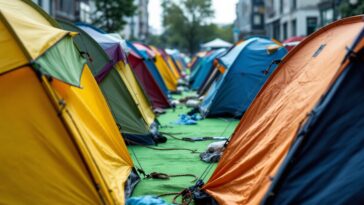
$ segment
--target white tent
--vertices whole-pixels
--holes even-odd
[[[217,38],[209,42],[202,44],[201,47],[206,49],[211,48],[209,49],[218,48],[227,48],[232,46],[232,44],[219,38]]]

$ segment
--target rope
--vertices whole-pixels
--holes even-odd
[[[195,179],[190,182],[194,182],[196,181],[198,177],[196,175],[192,174],[175,174],[171,175],[163,173],[153,172],[149,174],[147,174],[145,178],[159,179],[163,179],[167,180],[171,178],[172,177],[192,177]]]
[[[199,179],[200,180],[205,180],[205,179],[207,175],[210,171],[212,168],[213,163],[210,163],[206,168],[204,171],[201,175]],[[239,109],[243,107],[245,103],[242,103],[236,110],[236,111],[233,117],[234,118],[238,117],[239,113]],[[227,125],[223,131],[220,136],[223,136],[227,130],[230,126],[233,121],[232,119]],[[269,73],[269,69],[270,69],[273,63],[281,63],[281,60],[276,60],[271,63],[271,65],[266,70],[268,70],[268,72],[266,71],[266,73],[263,72],[265,75]],[[230,142],[232,135],[230,135],[226,141],[226,144],[225,142],[224,146],[225,148],[228,144],[228,142]],[[254,89],[252,89],[248,95],[249,97],[254,93],[252,93]],[[264,78],[262,78],[259,84],[256,85],[259,85],[263,80],[264,82]]]
[[[182,132],[173,132],[175,133],[171,132],[160,132],[161,134],[172,135],[180,135],[185,133]]]
[[[176,195],[173,199],[172,203],[175,204],[179,204],[176,201],[179,196],[182,196],[182,203],[179,205],[189,205],[192,201],[193,197],[192,199],[193,194],[190,189],[186,189]]]
[[[184,141],[182,138],[179,138],[170,133],[162,132],[160,132],[160,134],[165,135],[174,139]]]
[[[179,192],[168,192],[170,193],[166,193],[158,195],[156,196],[158,197],[162,197],[166,196],[177,195],[181,193]]]
[[[189,152],[194,153],[201,153],[196,150],[197,149],[192,150],[194,149],[182,148],[159,148],[153,147],[146,145],[141,144],[136,142],[129,139],[124,139],[130,143],[132,143],[146,148],[154,150],[163,151],[179,150],[191,151]]]

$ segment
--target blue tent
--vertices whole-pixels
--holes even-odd
[[[285,48],[278,45],[274,42],[268,39],[258,38],[252,38],[237,45],[226,54],[218,59],[219,63],[225,67],[226,69],[225,73],[219,79],[214,82],[204,100],[201,104],[200,109],[201,113],[206,117],[221,116],[238,117],[242,116],[245,111],[249,106],[265,82],[276,68],[276,64],[274,62],[283,58],[287,52]],[[276,50],[272,50],[271,47],[276,47]]]
[[[200,89],[200,88],[209,76],[209,74],[211,74],[213,67],[214,60],[221,55],[227,50],[223,48],[224,49],[219,49],[215,51],[214,51],[209,55],[207,56],[199,68],[196,74],[195,78],[191,87],[193,90],[197,90]]]
[[[135,47],[132,43],[128,42],[127,41],[127,46],[136,53],[143,58],[146,65],[149,71],[152,75],[153,77],[156,81],[163,92],[165,96],[169,96],[169,92],[159,72],[154,63],[152,58],[148,55],[147,51],[140,50]]]
[[[364,71],[363,73],[364,63],[362,57],[364,54],[364,47],[357,53],[352,53],[348,52],[348,57],[352,58],[350,63],[338,78],[311,113],[309,117],[296,137],[291,149],[276,176],[268,193],[262,204],[278,204],[282,205],[291,204],[364,204],[364,180],[363,176],[364,170],[364,109],[363,105],[364,97]],[[362,40],[364,36],[364,29],[358,39]],[[354,51],[355,45],[347,51]]]
[[[194,82],[199,71],[201,67],[204,63],[207,57],[205,56],[203,57],[198,57],[196,61],[191,69],[191,72],[189,80],[190,84],[194,84],[192,83]]]

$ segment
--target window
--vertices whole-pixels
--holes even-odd
[[[253,25],[256,26],[261,26],[262,22],[262,18],[260,14],[254,14],[253,21]]]
[[[292,28],[291,26],[292,31],[291,29],[292,36],[297,36],[297,27],[296,23],[297,25],[296,20],[292,20],[292,26],[291,24]]]
[[[321,21],[322,26],[324,26],[332,22],[333,22],[334,18],[334,12],[332,8],[328,8],[330,9],[322,10],[321,15],[321,20],[322,22]]]
[[[72,14],[73,12],[73,1],[71,0],[60,0],[59,3],[59,10],[65,13],[67,13]]]
[[[306,34],[309,35],[315,31],[317,27],[317,18],[315,17],[307,17],[306,20],[306,32],[307,30]]]
[[[273,24],[273,38],[277,39],[278,40],[282,39],[280,37],[280,21],[278,20],[276,21],[274,21]]]
[[[297,0],[292,0],[292,9],[295,10],[297,9]]]
[[[288,38],[287,29],[287,22],[286,22],[284,23],[283,24],[283,39],[287,39]]]
[[[280,11],[281,15],[283,12],[284,4],[283,0],[280,0]]]

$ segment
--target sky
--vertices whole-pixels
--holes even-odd
[[[235,6],[238,1],[239,0],[212,0],[213,4],[213,8],[215,12],[215,15],[212,20],[213,23],[222,24],[230,24],[234,21],[236,17],[235,10]],[[161,0],[149,0],[149,4],[148,8],[149,14],[149,25],[150,25],[152,29],[151,30],[152,33],[160,34],[162,31],[162,18],[161,20],[162,9],[160,5],[161,4]]]

